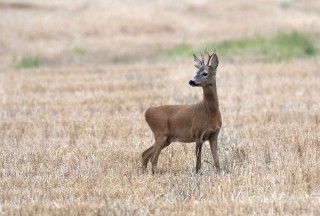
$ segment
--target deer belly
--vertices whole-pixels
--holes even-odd
[[[191,126],[190,126],[187,124],[177,124],[173,123],[168,125],[170,125],[169,131],[170,131],[169,137],[168,137],[170,142],[178,141],[181,142],[193,142],[194,140],[192,133]]]
[[[181,142],[185,143],[194,142],[194,139],[191,137],[176,137],[172,136],[171,138],[171,136],[168,138],[169,142]]]

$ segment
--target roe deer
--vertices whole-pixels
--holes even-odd
[[[198,70],[193,78],[189,82],[190,85],[194,87],[203,87],[203,101],[190,105],[167,105],[149,108],[145,113],[145,118],[154,135],[155,143],[142,153],[142,165],[143,171],[146,171],[149,159],[151,158],[152,168],[152,172],[154,175],[157,171],[157,164],[160,151],[164,148],[170,145],[170,143],[175,141],[186,142],[196,142],[196,172],[198,172],[201,167],[201,152],[203,143],[208,140],[210,143],[211,152],[213,157],[215,166],[218,173],[220,172],[219,160],[217,150],[217,139],[222,123],[218,100],[216,85],[216,73],[219,62],[216,53],[214,52],[210,55],[205,49],[201,54],[201,61],[193,54],[195,65],[194,65]],[[204,57],[207,52],[208,58],[207,64],[204,63]]]

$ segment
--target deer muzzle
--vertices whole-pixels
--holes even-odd
[[[191,80],[190,79],[189,84],[194,87],[199,85],[195,82],[196,81]]]

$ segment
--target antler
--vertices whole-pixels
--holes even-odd
[[[195,67],[199,68],[198,69],[203,66],[205,65],[204,62],[205,53],[206,54],[208,54],[208,60],[206,65],[209,66],[210,61],[213,55],[214,55],[216,51],[215,49],[211,55],[210,55],[206,48],[204,48],[204,49],[201,53],[201,60],[198,59],[195,55],[194,53],[193,55],[195,63]]]
[[[205,47],[201,54],[201,59],[203,66],[204,64],[204,56],[206,52],[207,54],[207,51]]]
[[[213,55],[214,55],[216,51],[215,49],[211,55],[207,52],[205,52],[209,55],[208,56],[207,66],[209,66],[210,61]]]

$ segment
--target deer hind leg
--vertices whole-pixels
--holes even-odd
[[[219,174],[220,172],[220,167],[218,154],[217,149],[217,140],[220,129],[219,128],[214,132],[213,132],[211,137],[210,140],[210,145],[211,151],[213,158],[216,169]]]
[[[151,160],[152,166],[152,174],[158,173],[157,172],[157,168],[158,158],[160,153],[162,149],[168,146],[169,146],[170,142],[168,141],[167,137],[158,137],[157,139],[156,137],[156,142],[155,142],[153,155]]]
[[[151,157],[152,157],[154,150],[154,145],[152,145],[152,146],[145,150],[142,154],[142,167],[143,171],[146,171],[148,162]]]
[[[197,141],[196,144],[196,159],[197,157],[196,166],[196,173],[198,173],[199,169],[200,171],[201,165],[201,154],[203,142],[199,141]]]

